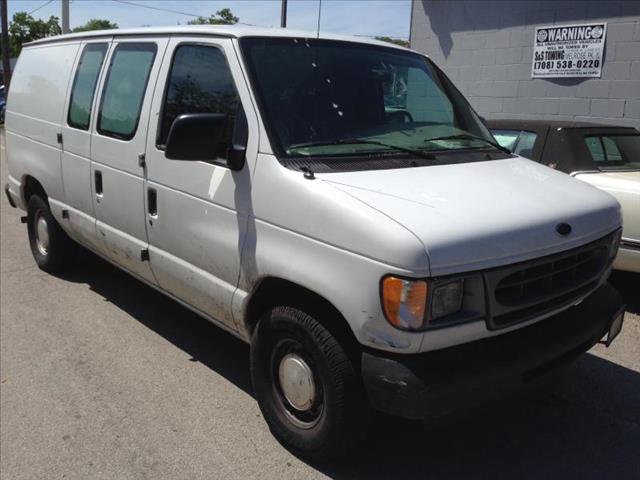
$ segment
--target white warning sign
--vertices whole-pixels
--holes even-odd
[[[532,78],[600,77],[606,33],[606,23],[598,23],[596,24],[585,24],[536,27],[535,32],[532,71]]]

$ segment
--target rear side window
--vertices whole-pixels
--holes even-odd
[[[597,162],[601,162],[605,161],[605,157],[603,145],[600,141],[600,137],[586,137],[585,141],[594,161]]]
[[[146,88],[155,57],[157,48],[154,43],[124,43],[117,46],[112,56],[108,74],[103,91],[99,116],[98,129],[100,134],[124,140],[130,140],[135,135]]]
[[[634,134],[616,134],[614,135],[601,135],[585,136],[584,140],[593,160],[599,169],[604,170],[636,170],[640,169],[640,135]]]
[[[68,122],[69,126],[84,130],[88,130],[90,122],[91,111],[98,77],[105,57],[108,46],[105,42],[98,44],[89,44],[85,46],[77,68],[71,94],[68,116]]]
[[[621,161],[623,158],[619,148],[615,141],[609,137],[602,137],[602,141],[606,155],[608,161],[617,162]]]
[[[239,105],[239,100],[229,68],[223,53],[217,47],[200,45],[181,45],[176,48],[167,84],[157,144],[161,148],[166,144],[168,133],[175,119],[180,115],[194,113],[221,113],[226,115],[226,128],[219,154],[220,159],[226,157],[226,151],[230,146],[234,123]]]

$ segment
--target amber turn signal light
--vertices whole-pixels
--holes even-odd
[[[391,276],[383,278],[382,285],[382,300],[384,312],[387,319],[392,325],[402,329],[418,329],[422,327],[424,323],[424,319],[428,289],[426,281],[422,280],[407,279]]]

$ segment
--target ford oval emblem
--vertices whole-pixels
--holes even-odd
[[[569,235],[572,231],[572,228],[570,224],[566,223],[563,222],[556,225],[556,230],[561,236],[565,236]]]

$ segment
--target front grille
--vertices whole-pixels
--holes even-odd
[[[593,243],[568,251],[534,260],[492,270],[485,273],[490,303],[490,312],[488,323],[490,328],[500,328],[535,317],[576,300],[596,287],[611,262],[609,256],[612,234]]]

